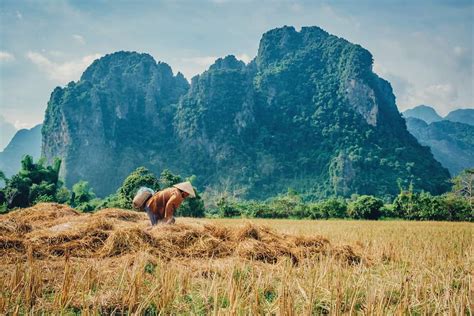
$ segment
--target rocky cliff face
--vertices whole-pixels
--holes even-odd
[[[146,54],[118,52],[95,61],[84,73],[78,82],[71,82],[66,88],[56,88],[53,92],[46,112],[43,130],[43,155],[50,161],[55,157],[61,157],[63,161],[61,173],[69,186],[81,179],[89,181],[98,195],[108,194],[118,187],[123,179],[138,165],[163,164],[168,160],[164,154],[167,144],[174,138],[172,123],[174,115],[174,105],[187,90],[189,85],[181,74],[174,76],[170,67],[164,63],[156,63],[152,57]]]
[[[195,174],[201,188],[206,186],[238,189],[250,198],[264,198],[294,188],[308,199],[331,195],[370,194],[397,194],[397,181],[413,182],[416,188],[438,193],[447,189],[449,173],[433,157],[428,148],[420,146],[412,135],[407,132],[405,122],[398,112],[390,84],[372,72],[372,56],[368,51],[315,27],[302,28],[299,33],[292,27],[282,27],[263,34],[257,57],[247,65],[231,56],[219,59],[204,73],[193,78],[189,88],[181,75],[174,76],[167,64],[155,63],[149,55],[122,52],[106,56],[90,66],[79,82],[54,90],[45,117],[43,152],[50,160],[55,156],[63,157],[63,172],[69,185],[80,179],[88,180],[99,194],[111,193],[133,168],[143,165],[156,172],[164,168],[186,175]]]

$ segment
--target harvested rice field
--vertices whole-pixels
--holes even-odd
[[[83,214],[63,205],[45,203],[0,216],[0,314],[122,315],[165,315],[169,314],[226,315],[266,314],[277,315],[362,314],[428,314],[471,315],[473,310],[474,282],[474,223],[383,221],[330,221],[231,219],[202,219],[178,218],[175,225],[150,227],[146,214],[117,209],[106,209],[93,214]]]

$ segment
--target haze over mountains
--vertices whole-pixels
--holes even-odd
[[[474,125],[474,109],[460,109],[454,110],[449,113],[445,117],[441,117],[436,111],[433,107],[425,105],[420,105],[410,109],[403,112],[403,116],[406,118],[410,117],[420,119],[424,121],[429,124],[430,123],[436,122],[444,120],[472,125]]]
[[[22,129],[17,132],[2,152],[0,152],[0,168],[8,178],[19,171],[22,157],[27,154],[31,155],[36,160],[40,158],[41,150],[41,137],[42,139],[41,131],[42,125],[40,124],[30,129]]]
[[[452,111],[444,118],[438,115],[432,107],[422,105],[403,112],[404,117],[406,117],[408,131],[414,135],[421,144],[430,147],[435,158],[443,164],[449,170],[452,175],[456,175],[461,171],[468,168],[474,168],[474,109],[460,109]]]
[[[16,132],[16,127],[15,129],[14,125],[7,121],[5,119],[1,114],[0,116],[0,151],[2,151],[8,144],[9,143]]]
[[[457,110],[451,111],[444,119],[449,121],[463,123],[468,124],[472,126],[474,126],[474,109],[459,109]]]
[[[435,110],[435,109],[429,106],[425,105],[420,105],[410,109],[409,109],[403,112],[403,115],[405,118],[412,117],[420,119],[426,122],[426,123],[430,123],[440,121],[443,119]]]
[[[95,61],[84,73],[79,81],[54,90],[49,101],[43,128],[43,155],[50,161],[57,156],[63,160],[62,173],[68,186],[80,180],[87,180],[101,197],[113,192],[134,168],[143,165],[155,172],[168,168],[183,175],[196,174],[198,187],[238,189],[248,198],[264,198],[293,188],[310,198],[338,195],[348,196],[353,193],[382,195],[398,193],[397,181],[438,194],[448,189],[449,173],[433,157],[429,149],[421,146],[407,130],[404,120],[398,111],[390,84],[372,72],[372,55],[366,50],[317,27],[303,27],[299,33],[292,26],[270,30],[263,35],[256,58],[247,65],[231,55],[217,60],[206,72],[192,79],[190,86],[180,73],[175,76],[167,63],[154,61],[150,55],[131,52],[117,52]]]

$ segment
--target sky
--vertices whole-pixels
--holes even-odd
[[[400,112],[420,104],[432,105],[442,116],[456,108],[474,108],[474,70],[473,29],[474,1],[407,0],[299,1],[236,1],[226,0],[152,1],[98,0],[64,1],[58,0],[50,1],[0,0],[0,122],[9,123],[17,129],[31,127],[42,122],[49,97],[54,88],[79,79],[82,73],[96,58],[112,52],[123,50],[150,53],[156,60],[168,63],[175,73],[182,72],[188,80],[207,69],[217,58],[232,54],[247,63],[256,56],[261,35],[272,28],[291,25],[297,28],[316,25],[335,35],[361,45],[374,55],[374,72],[392,84]],[[1,126],[0,133],[7,135]]]

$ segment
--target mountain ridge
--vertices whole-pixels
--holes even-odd
[[[291,187],[313,199],[333,195],[367,194],[384,195],[398,193],[397,182],[414,183],[416,187],[437,194],[447,190],[449,173],[435,160],[427,147],[420,146],[416,140],[406,129],[405,121],[398,112],[391,86],[372,71],[372,55],[365,49],[328,33],[318,27],[304,27],[299,32],[288,26],[267,31],[262,37],[257,56],[247,65],[231,55],[219,59],[204,72],[192,78],[190,86],[179,73],[174,77],[170,67],[160,62],[156,63],[150,55],[127,52],[110,54],[94,62],[86,71],[79,81],[53,91],[46,113],[43,131],[43,153],[50,162],[56,155],[63,159],[62,173],[68,186],[81,179],[89,181],[99,195],[110,194],[133,168],[143,165],[155,172],[168,168],[177,173],[197,176],[197,185],[203,188],[224,188],[243,191],[248,198],[265,198],[285,191]]]
[[[420,105],[410,109],[406,110],[402,113],[405,118],[413,117],[414,118],[420,119],[428,123],[439,122],[437,121],[448,120],[454,122],[464,123],[474,126],[474,109],[465,108],[463,109],[457,109],[450,112],[444,117],[440,116],[433,107],[425,105]]]
[[[474,126],[467,124],[457,122],[453,122],[449,120],[442,120],[437,122],[433,122],[429,124],[422,120],[412,117],[407,117],[407,127],[410,133],[413,134],[422,145],[429,146],[435,158],[450,171],[451,175],[455,176],[465,169],[474,168]]]

